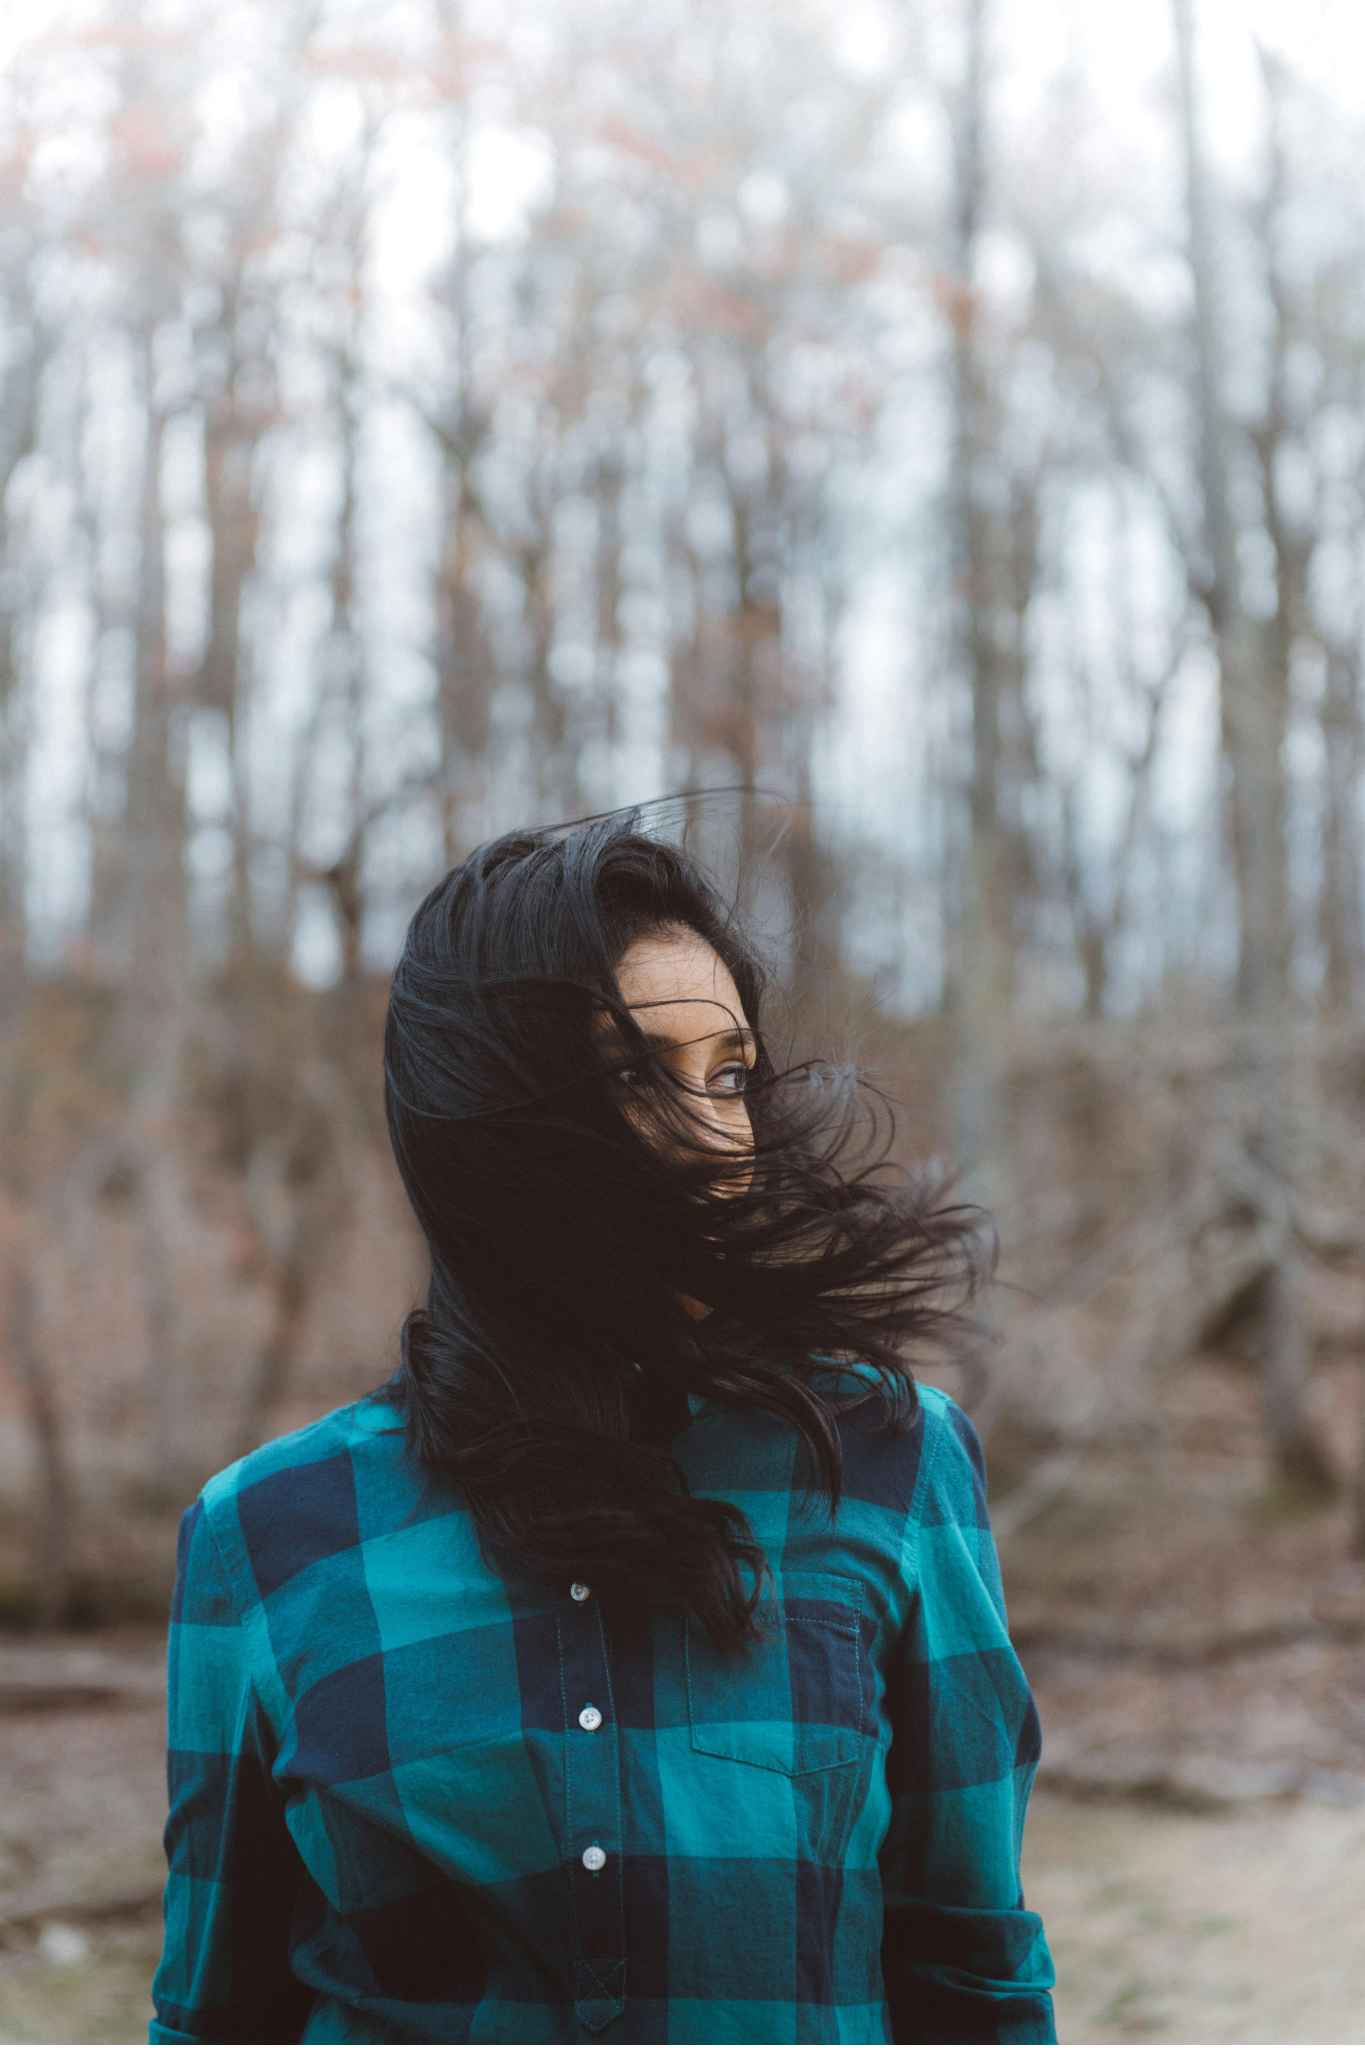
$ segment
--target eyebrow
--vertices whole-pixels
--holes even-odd
[[[754,1043],[754,1033],[747,1027],[737,1027],[715,1035],[716,1049],[741,1048]],[[677,1050],[681,1045],[697,1042],[692,1040],[680,1041],[665,1033],[646,1031],[642,1034],[649,1045],[664,1050]]]

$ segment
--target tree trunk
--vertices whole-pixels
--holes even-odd
[[[783,722],[788,742],[786,765],[791,778],[794,802],[791,829],[782,843],[796,938],[791,998],[812,1043],[820,1043],[840,1024],[831,1009],[843,984],[843,949],[840,936],[841,878],[832,849],[824,843],[816,803],[816,763],[827,739],[835,691],[835,638],[843,601],[843,585],[828,566],[835,544],[818,504],[803,524],[797,560],[798,571],[820,598],[819,634],[813,647],[799,649],[788,666]]]
[[[737,779],[742,786],[739,846],[739,898],[742,918],[757,916],[762,887],[761,863],[764,838],[758,788],[765,758],[764,739],[779,692],[782,671],[780,586],[766,528],[768,519],[744,486],[736,486],[727,468],[724,472],[731,526],[734,600],[728,619],[729,653],[728,670],[732,684],[728,737]]]
[[[138,526],[139,563],[135,628],[134,703],[125,815],[131,943],[121,1034],[131,1079],[130,1125],[134,1154],[146,1344],[146,1477],[153,1488],[175,1483],[183,1357],[174,1252],[185,1207],[176,1147],[175,1114],[191,970],[186,896],[184,727],[166,651],[164,529],[161,478],[164,419],[155,385],[155,318],[149,315],[135,333],[144,419]]]
[[[57,1627],[70,1610],[76,1489],[57,1378],[42,1348],[38,1317],[37,1240],[30,1142],[31,1106],[36,1087],[28,935],[29,852],[26,805],[33,735],[31,663],[19,660],[20,614],[25,579],[18,573],[21,554],[10,531],[7,504],[11,473],[36,444],[38,347],[36,340],[0,385],[0,557],[10,568],[6,585],[0,588],[0,1255],[3,1350],[14,1371],[31,1440],[35,1478],[29,1577],[34,1590],[34,1619],[39,1627]]]
[[[966,858],[951,1007],[958,1017],[954,1076],[955,1148],[967,1194],[994,1209],[1002,1202],[1007,1186],[1003,1088],[1013,982],[1013,888],[1003,810],[1002,767],[1003,656],[995,614],[997,587],[993,523],[986,495],[990,460],[987,381],[979,329],[974,273],[986,192],[987,0],[966,0],[962,81],[953,112],[952,288],[949,307],[952,444],[949,513],[957,607],[958,671],[965,681],[969,714],[969,760]]]
[[[442,419],[438,436],[442,452],[443,544],[437,578],[435,660],[442,852],[447,869],[488,829],[492,698],[497,680],[496,656],[484,627],[482,598],[474,583],[476,537],[482,521],[473,489],[472,466],[483,438],[484,417],[476,397],[473,315],[468,102],[460,98],[452,108],[454,246],[443,299],[449,310],[448,336],[452,375],[451,411]],[[460,33],[460,9],[438,4],[438,18],[444,34],[453,40]]]
[[[1274,482],[1275,455],[1284,432],[1283,369],[1287,338],[1275,240],[1282,178],[1273,105],[1271,112],[1271,170],[1263,210],[1266,275],[1273,320],[1271,389],[1262,442],[1269,476],[1267,514],[1276,549],[1279,604],[1268,631],[1260,632],[1242,597],[1232,494],[1222,331],[1195,65],[1192,0],[1173,0],[1188,213],[1188,252],[1193,284],[1200,489],[1209,562],[1203,590],[1218,653],[1225,762],[1229,773],[1235,879],[1240,921],[1237,994],[1246,1042],[1246,1096],[1255,1125],[1254,1148],[1263,1169],[1277,1251],[1265,1290],[1262,1355],[1263,1411],[1273,1469],[1283,1481],[1319,1492],[1331,1489],[1332,1471],[1308,1427],[1305,1402],[1309,1365],[1294,1229],[1294,1017],[1288,883],[1285,744],[1297,572],[1288,537],[1278,522]]]
[[[1261,655],[1254,626],[1241,601],[1236,535],[1229,488],[1227,431],[1223,408],[1224,372],[1216,249],[1201,128],[1201,102],[1196,69],[1193,0],[1172,0],[1179,89],[1179,113],[1185,187],[1187,254],[1193,291],[1195,405],[1200,499],[1207,560],[1202,590],[1218,652],[1223,817],[1231,864],[1238,933],[1237,993],[1243,1010],[1253,1006],[1257,967],[1255,943],[1250,934],[1254,836],[1248,751],[1254,744],[1255,701],[1261,677]]]
[[[1361,870],[1365,852],[1360,825],[1359,792],[1365,777],[1365,732],[1362,727],[1360,646],[1365,635],[1365,620],[1362,616],[1350,648],[1331,642],[1327,649],[1325,693],[1321,712],[1325,762],[1325,812],[1323,832],[1323,881],[1320,916],[1324,963],[1323,1001],[1330,1013],[1345,1017],[1356,1003],[1365,948],[1365,907],[1362,902]]]

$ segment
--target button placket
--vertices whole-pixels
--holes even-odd
[[[614,1716],[605,1630],[598,1602],[586,1603],[590,1588],[576,1580],[569,1588],[574,1607],[563,1615],[558,1629],[564,1721],[566,1840],[575,1922],[575,2013],[582,2024],[595,2033],[624,2011],[624,1890],[621,1824],[619,1731]]]

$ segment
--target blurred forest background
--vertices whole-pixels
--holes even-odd
[[[0,20],[0,1731],[0,2036],[141,2040],[159,1926],[162,1660],[176,1517],[211,1470],[376,1381],[425,1278],[383,1131],[379,1048],[388,974],[411,908],[481,838],[679,790],[738,788],[714,846],[780,968],[796,1051],[850,1050],[900,1103],[903,1154],[951,1157],[998,1217],[1005,1285],[987,1303],[1001,1338],[985,1390],[962,1388],[984,1436],[1015,1637],[1041,1702],[1045,1752],[1026,1842],[1026,1889],[1054,1938],[1063,2039],[1358,2039],[1365,1989],[1354,1910],[1365,1838],[1365,1012],[1365,26],[1351,0],[1164,0],[1122,11],[1063,0],[219,0],[45,0]]]

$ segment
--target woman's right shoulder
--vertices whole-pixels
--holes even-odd
[[[343,1525],[353,1522],[357,1513],[356,1459],[370,1456],[378,1438],[391,1437],[401,1446],[404,1426],[395,1406],[374,1394],[367,1394],[330,1409],[318,1417],[268,1439],[214,1471],[203,1482],[193,1509],[202,1512],[220,1538],[255,1528],[321,1521]]]
[[[370,1393],[267,1440],[210,1474],[182,1516],[182,1550],[189,1578],[224,1577],[243,1617],[302,1575],[352,1570],[357,1547],[411,1514],[417,1493],[405,1457],[402,1417],[391,1405]]]

